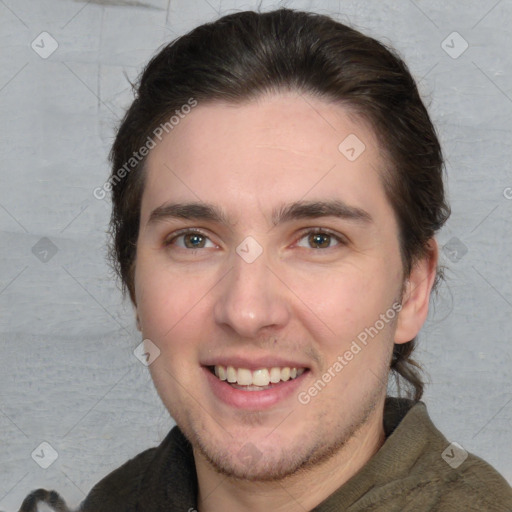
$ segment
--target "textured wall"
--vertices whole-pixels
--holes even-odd
[[[132,98],[126,76],[133,80],[157,47],[196,25],[235,9],[257,8],[258,2],[206,0],[90,0],[1,0],[0,5],[0,348],[0,510],[15,511],[28,491],[40,486],[59,489],[71,504],[77,504],[97,480],[136,453],[159,442],[172,424],[154,390],[147,370],[132,353],[140,341],[129,303],[124,303],[104,259],[109,202],[93,197],[93,188],[103,185],[108,173],[106,157],[118,119]],[[439,237],[448,271],[448,284],[443,286],[423,332],[418,357],[431,373],[426,399],[433,420],[448,438],[488,460],[512,483],[512,338],[512,171],[512,133],[511,34],[512,1],[449,2],[438,0],[280,2],[284,5],[329,13],[396,47],[409,64],[430,107],[446,152],[449,196],[454,214]],[[263,10],[278,3],[262,2]]]

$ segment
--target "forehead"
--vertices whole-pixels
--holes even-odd
[[[148,155],[141,215],[141,223],[146,220],[153,209],[171,200],[178,202],[203,202],[220,205],[224,211],[237,218],[274,210],[280,205],[303,200],[339,199],[355,207],[374,209],[375,213],[392,212],[385,196],[380,177],[384,164],[372,129],[343,107],[308,96],[290,92],[265,96],[252,101],[240,104],[213,102],[198,105],[176,125]]]

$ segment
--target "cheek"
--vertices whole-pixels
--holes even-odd
[[[137,303],[137,311],[141,323],[143,336],[164,346],[168,345],[170,340],[186,343],[186,326],[200,310],[200,300],[204,293],[201,281],[193,278],[187,278],[161,269],[154,263],[143,263],[138,266],[135,278],[135,288]],[[175,336],[178,331],[180,336]]]
[[[329,270],[324,273],[317,273],[313,276],[305,274],[298,279],[293,287],[300,300],[298,303],[305,315],[309,312],[309,316],[314,324],[325,333],[324,342],[339,348],[340,342],[348,343],[358,335],[365,328],[373,325],[381,313],[385,313],[387,309],[391,307],[393,300],[393,289],[383,276],[383,269],[357,268],[351,266],[343,269]]]

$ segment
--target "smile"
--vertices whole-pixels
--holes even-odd
[[[277,384],[281,382],[285,382],[296,378],[303,374],[306,368],[286,367],[282,367],[260,368],[253,371],[246,368],[237,368],[230,366],[215,365],[208,368],[222,381],[226,381],[235,388],[247,391],[260,391],[271,388],[273,384]]]

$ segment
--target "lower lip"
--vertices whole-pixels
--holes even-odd
[[[301,384],[303,379],[308,372],[307,370],[301,375],[292,380],[285,381],[278,384],[271,388],[259,391],[246,391],[234,388],[225,381],[222,381],[218,378],[207,368],[203,367],[208,382],[215,396],[223,402],[235,408],[250,410],[260,410],[269,408],[286,399],[296,392]]]

